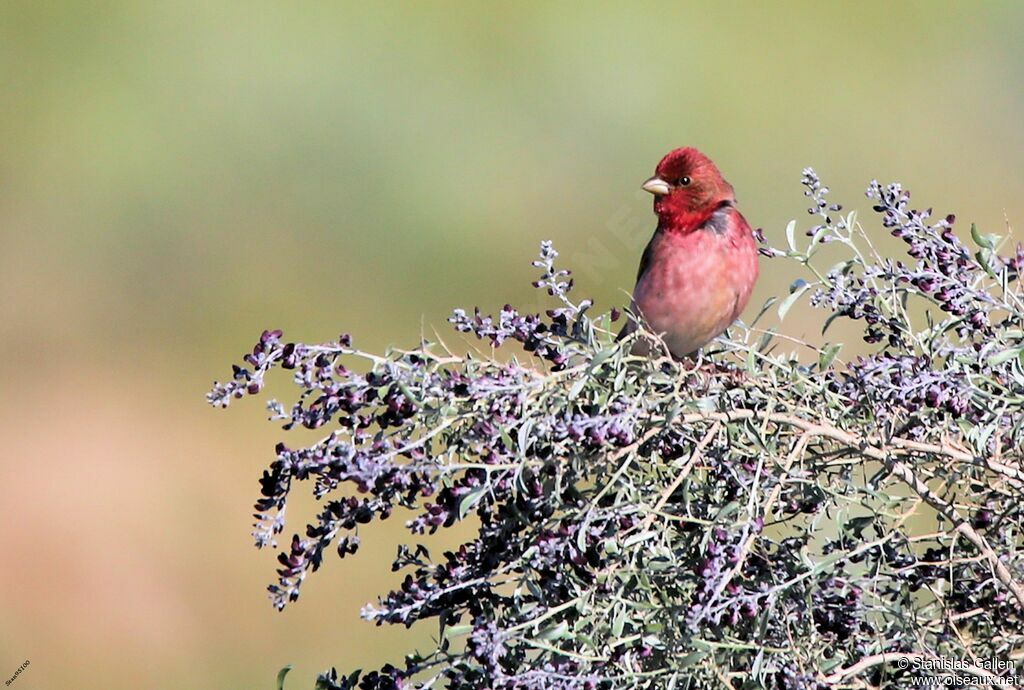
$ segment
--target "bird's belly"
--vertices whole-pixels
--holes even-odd
[[[690,251],[668,250],[649,269],[637,285],[634,294],[634,306],[647,322],[651,329],[662,336],[673,355],[680,357],[694,352],[722,333],[739,315],[749,298],[753,283],[749,263],[753,261],[753,274],[756,278],[756,251],[753,247],[753,258],[744,262],[735,252],[713,237],[701,247],[692,247]]]

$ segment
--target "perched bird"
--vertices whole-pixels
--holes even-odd
[[[750,226],[735,206],[734,190],[711,160],[695,148],[674,149],[660,161],[653,176],[643,184],[643,189],[654,195],[654,210],[658,220],[657,228],[642,256],[632,299],[632,311],[646,322],[651,330],[661,335],[672,356],[681,359],[691,355],[727,329],[738,317],[748,302],[759,272],[757,244]],[[638,354],[650,354],[653,344],[640,340],[632,351]],[[619,339],[636,330],[636,324],[630,321],[619,335]]]

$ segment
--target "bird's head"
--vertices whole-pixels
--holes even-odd
[[[673,150],[662,159],[656,168],[655,175],[645,182],[641,188],[655,195],[654,208],[661,225],[686,229],[697,229],[722,203],[731,203],[735,201],[734,189],[722,176],[718,169],[710,159],[695,148],[687,147]]]

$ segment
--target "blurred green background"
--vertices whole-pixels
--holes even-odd
[[[531,261],[539,239],[554,239],[584,292],[603,305],[622,304],[653,222],[649,200],[637,187],[669,148],[695,144],[713,157],[736,188],[744,214],[777,244],[790,217],[809,222],[798,182],[802,167],[815,165],[839,200],[870,215],[862,191],[872,177],[905,181],[917,202],[996,232],[1024,217],[1024,4],[997,3],[391,4],[178,1],[161,3],[96,1],[0,3],[0,478],[0,679],[31,660],[12,688],[270,688],[281,665],[295,663],[290,687],[310,687],[314,673],[334,663],[344,670],[399,659],[409,643],[405,631],[377,629],[357,619],[359,608],[398,579],[388,571],[402,520],[390,521],[352,560],[330,560],[283,615],[272,610],[262,591],[275,569],[272,554],[251,548],[249,513],[261,472],[279,435],[255,400],[224,413],[205,407],[203,394],[265,327],[278,327],[294,338],[320,341],[347,329],[366,348],[415,343],[423,325],[440,329],[451,306],[533,304]],[[752,305],[784,288],[795,276],[767,268]],[[819,321],[787,320],[787,332],[816,338]]]

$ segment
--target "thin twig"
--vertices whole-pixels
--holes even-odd
[[[1024,611],[1024,587],[1014,579],[1013,575],[985,539],[948,503],[935,493],[914,474],[906,464],[893,458],[894,454],[926,453],[974,462],[973,456],[945,445],[928,444],[899,438],[891,439],[882,446],[873,445],[868,441],[836,427],[807,420],[793,415],[778,413],[759,414],[753,410],[740,410],[733,412],[690,413],[679,418],[684,424],[704,420],[727,421],[741,419],[758,418],[799,428],[812,435],[830,439],[858,450],[861,455],[877,460],[885,464],[891,472],[911,488],[927,503],[952,522],[958,531],[986,557],[996,576],[1011,592],[1017,601],[1020,608]]]
[[[960,533],[978,549],[980,553],[986,556],[996,576],[1012,593],[1016,599],[1020,608],[1024,610],[1024,586],[1015,581],[1012,574],[983,536],[978,533],[952,506],[932,491],[902,462],[887,460],[886,462],[892,472],[909,486],[931,506],[952,522]]]
[[[1024,472],[1015,468],[988,458],[980,458],[966,451],[944,444],[930,444],[897,437],[883,440],[876,440],[860,438],[833,426],[807,420],[793,415],[778,413],[760,414],[754,410],[738,410],[734,412],[691,413],[681,416],[681,422],[694,422],[704,420],[718,420],[725,421],[754,418],[764,418],[772,422],[781,423],[800,428],[816,436],[827,437],[861,451],[862,455],[881,460],[886,459],[882,446],[891,454],[894,450],[901,454],[920,453],[938,455],[973,464],[981,463],[986,467],[1019,482],[1024,482]]]
[[[826,682],[831,685],[836,684],[847,678],[855,676],[872,667],[907,659],[908,669],[911,661],[931,660],[942,661],[942,657],[920,653],[888,652],[864,657],[852,665],[825,677]],[[1002,677],[988,670],[972,664],[964,664],[960,670],[965,671],[977,676],[993,678],[1000,678]],[[948,676],[952,672],[940,668],[930,669]]]
[[[671,496],[689,474],[691,470],[701,458],[704,451],[720,430],[721,422],[717,420],[694,448],[692,453],[675,478],[664,490],[653,508],[641,525],[639,532],[645,532],[651,525],[659,512],[666,504]]]
[[[787,456],[783,463],[779,479],[772,489],[765,502],[761,517],[768,518],[781,492],[785,477],[793,463],[802,455],[809,439],[809,435],[805,433],[798,438],[792,450]],[[708,607],[715,603],[718,598],[731,581],[742,569],[748,554],[759,533],[752,531],[748,531],[740,546],[735,563],[719,582],[712,595],[708,600]]]

